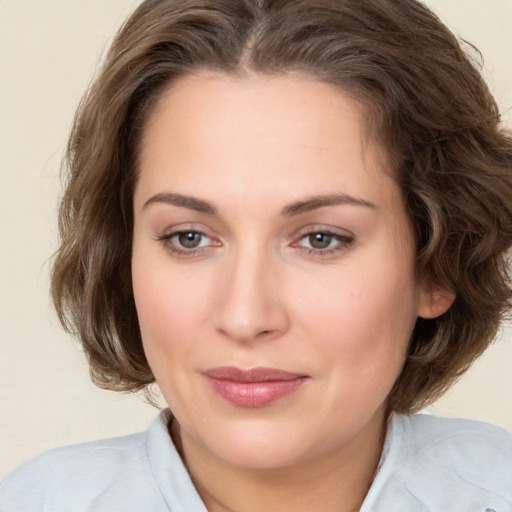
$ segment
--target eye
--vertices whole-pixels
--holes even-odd
[[[307,242],[311,248],[316,249],[320,249],[320,250],[329,248],[333,242],[337,243],[338,241],[331,235],[326,233],[322,233],[313,233],[306,236]]]
[[[174,234],[171,239],[172,240],[182,247],[188,249],[194,249],[200,247],[208,237],[201,233],[193,231],[185,231]]]
[[[186,229],[184,230],[176,231],[169,234],[157,237],[157,240],[163,243],[167,250],[178,256],[193,256],[210,248],[218,243],[203,232],[192,229]]]
[[[334,233],[327,231],[315,231],[304,234],[295,245],[311,254],[326,255],[332,254],[342,250],[349,246],[353,241],[353,237],[351,236]]]

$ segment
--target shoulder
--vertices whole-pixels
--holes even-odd
[[[512,434],[501,428],[487,423],[471,420],[444,418],[428,415],[396,416],[392,420],[387,441],[388,454],[382,466],[379,494],[389,500],[400,497],[416,510],[431,510],[472,511],[483,512],[487,509],[499,512],[512,509]]]
[[[132,510],[132,506],[126,507],[128,498],[134,505],[139,497],[135,494],[128,496],[127,489],[138,489],[137,494],[146,493],[147,498],[152,494],[160,496],[155,490],[147,454],[147,446],[148,431],[140,433],[53,449],[44,453],[25,463],[10,473],[0,484],[0,512],[47,512],[98,510]],[[101,508],[96,505],[101,495]]]
[[[486,486],[497,491],[503,489],[509,497],[512,506],[512,434],[501,428],[481,421],[460,419],[443,418],[427,415],[417,415],[403,418],[406,428],[408,445],[407,449],[412,460],[421,461],[432,466],[443,467],[456,471],[460,478],[479,486]]]
[[[483,441],[485,445],[491,448],[495,446],[497,441],[505,442],[507,444],[512,443],[512,434],[506,430],[495,425],[481,421],[468,419],[452,418],[440,417],[427,414],[418,414],[409,416],[396,415],[396,421],[402,423],[404,430],[408,432],[411,440],[418,450],[422,451],[422,446],[435,444],[441,442],[465,441],[476,437]],[[415,444],[414,441],[420,441]]]

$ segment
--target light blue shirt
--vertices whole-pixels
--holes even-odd
[[[8,475],[0,485],[0,512],[207,512],[167,432],[166,425],[170,414],[168,410],[162,412],[146,432],[51,450],[27,462]],[[439,418],[426,415],[403,416],[393,415],[390,422],[379,470],[360,512],[512,512],[512,435],[497,427],[477,421]]]

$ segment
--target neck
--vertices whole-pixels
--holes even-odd
[[[307,458],[291,466],[268,469],[252,469],[233,467],[220,460],[203,446],[181,430],[179,424],[174,420],[171,428],[172,436],[197,490],[209,512],[254,512],[264,510],[268,512],[291,510],[295,512],[354,512],[359,510],[370,487],[379,462],[385,435],[384,415],[369,422],[365,429],[364,434],[352,440],[338,451],[314,458]]]

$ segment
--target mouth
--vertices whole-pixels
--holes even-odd
[[[267,406],[291,394],[300,388],[311,378],[307,375],[295,373],[273,368],[258,367],[248,370],[244,370],[234,367],[219,367],[206,370],[202,373],[211,389],[223,399],[239,407],[252,408],[258,408]]]

